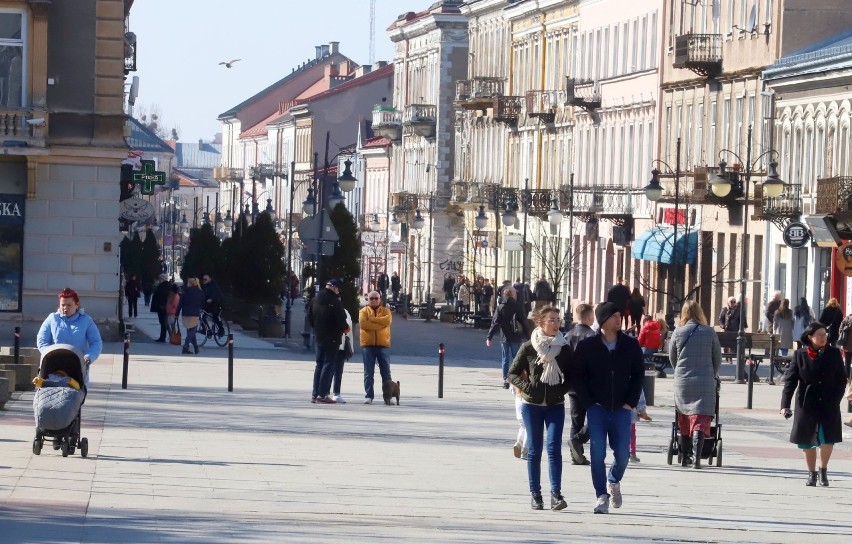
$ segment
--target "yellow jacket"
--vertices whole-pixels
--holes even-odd
[[[374,346],[391,347],[391,328],[392,316],[391,311],[387,307],[381,306],[375,309],[365,305],[360,311],[358,317],[360,328],[359,338],[361,347],[370,346]]]

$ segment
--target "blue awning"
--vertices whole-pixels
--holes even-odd
[[[683,228],[677,228],[677,242],[673,244],[675,230],[671,227],[656,226],[646,231],[636,238],[632,245],[631,255],[633,258],[666,264],[673,264],[673,253],[676,257],[677,264],[693,264],[697,261],[698,245],[698,232],[693,230],[688,232]]]

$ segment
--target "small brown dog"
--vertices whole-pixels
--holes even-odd
[[[396,405],[399,405],[400,393],[400,382],[398,381],[394,382],[389,380],[382,383],[382,390],[384,402],[387,405],[391,405],[391,399],[394,398],[396,399]]]

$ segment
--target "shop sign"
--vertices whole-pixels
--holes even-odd
[[[848,277],[852,277],[852,242],[844,242],[837,250],[836,262],[838,270],[844,275]]]
[[[786,245],[792,248],[801,248],[807,245],[810,240],[809,230],[806,225],[800,222],[790,222],[785,228],[783,232],[783,238]]]

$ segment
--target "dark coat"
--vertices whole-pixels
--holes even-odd
[[[553,292],[549,283],[546,280],[542,279],[537,281],[534,287],[533,292],[534,300],[541,302],[541,301],[548,302],[554,302],[555,298]]]
[[[623,316],[625,314],[628,306],[628,302],[631,294],[629,288],[620,283],[616,283],[607,291],[606,301],[615,304]]]
[[[793,423],[789,441],[798,444],[808,443],[814,445],[818,424],[822,424],[826,443],[837,443],[842,441],[842,434],[840,404],[846,385],[846,378],[840,349],[828,346],[820,357],[812,361],[805,348],[796,351],[784,379],[784,385],[781,400],[781,408],[791,408],[794,390],[796,392]]]
[[[630,315],[632,320],[637,323],[641,323],[641,319],[644,314],[644,309],[646,305],[645,299],[641,295],[638,299],[634,299],[632,295],[628,302],[629,315]]]
[[[732,308],[727,306],[722,309],[719,316],[719,323],[724,331],[735,332],[739,332],[740,320],[740,304],[738,303]],[[748,329],[747,319],[743,324],[743,329]]]
[[[177,308],[176,315],[181,315],[185,317],[199,317],[201,310],[205,304],[205,295],[202,289],[198,287],[187,287],[180,298],[179,304]]]
[[[398,292],[401,288],[401,284],[400,279],[398,275],[393,275],[390,280],[391,282],[391,290],[394,292]]]
[[[488,340],[492,339],[499,329],[502,334],[502,342],[507,343],[520,343],[526,340],[530,334],[525,317],[522,311],[522,306],[513,298],[507,298],[503,303],[499,303],[492,319],[492,324],[487,335]],[[521,325],[522,334],[515,333],[513,321],[517,321]]]
[[[580,341],[597,334],[591,327],[582,323],[577,323],[570,331],[565,334],[566,340],[567,340],[572,352],[576,349]]]
[[[530,342],[525,342],[519,350],[509,370],[507,378],[510,382],[521,390],[522,397],[526,402],[534,404],[544,404],[548,406],[564,404],[565,394],[571,390],[569,376],[571,365],[571,351],[567,345],[562,348],[555,359],[559,368],[563,374],[563,382],[556,385],[549,385],[541,382],[541,376],[544,370],[544,365],[535,365],[538,354]],[[527,378],[522,375],[525,369],[528,374]]]
[[[171,289],[172,284],[168,281],[162,281],[157,286],[151,299],[151,312],[159,312],[166,313],[166,306]]]
[[[572,369],[572,383],[578,399],[586,409],[598,403],[607,410],[612,411],[622,408],[624,404],[634,407],[638,405],[644,378],[644,359],[637,340],[619,331],[617,337],[615,350],[611,352],[605,344],[600,333],[579,342],[575,351]]]
[[[140,295],[140,290],[138,281],[135,279],[127,279],[125,286],[125,296],[129,299],[138,299]]]
[[[307,315],[310,323],[315,330],[317,345],[328,347],[337,346],[341,344],[344,332],[348,326],[345,313],[339,296],[325,287],[313,298]]]
[[[840,309],[835,307],[825,307],[820,315],[819,322],[826,326],[829,336],[828,345],[835,346],[839,336],[840,325],[843,319],[842,313]]]

